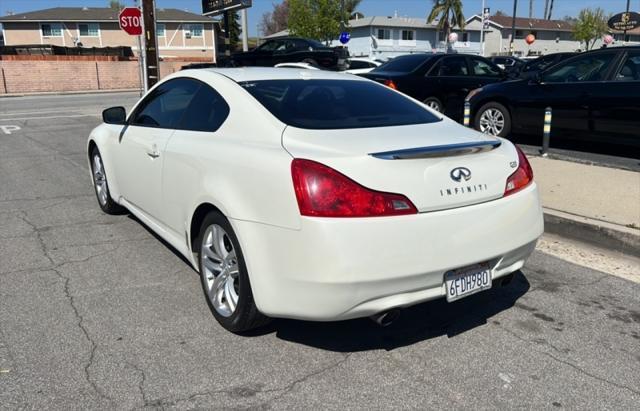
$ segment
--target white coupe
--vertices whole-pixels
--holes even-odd
[[[227,330],[238,333],[262,325],[271,317],[329,321],[371,316],[384,325],[391,321],[400,308],[444,296],[450,302],[507,281],[523,265],[543,231],[542,212],[532,170],[524,154],[507,140],[484,135],[462,126],[406,96],[384,86],[356,76],[323,71],[265,68],[184,70],[169,76],[149,91],[126,116],[123,106],[104,110],[103,121],[88,138],[88,156],[98,203],[105,213],[131,212],[188,259],[201,275],[204,294],[214,316]]]

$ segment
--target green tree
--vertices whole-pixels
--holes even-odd
[[[365,17],[364,16],[364,15],[358,11],[357,10],[357,9],[362,1],[363,0],[344,0],[345,13],[348,17],[348,19],[354,19],[357,14],[359,18]]]
[[[333,40],[337,38],[340,33],[341,9],[340,0],[289,0],[289,29],[291,34],[294,35],[324,41],[327,45]]]
[[[447,49],[449,49],[451,45],[449,43],[449,36],[451,33],[453,27],[459,26],[461,30],[464,30],[465,22],[463,11],[462,0],[433,0],[433,6],[426,22],[431,23],[437,19],[439,20],[437,26],[438,30],[446,32]]]
[[[592,9],[588,8],[581,10],[575,23],[573,30],[573,35],[575,39],[581,42],[584,42],[586,46],[586,50],[590,50],[598,39],[607,32],[608,29],[607,24],[608,18],[603,9],[599,8]]]
[[[109,7],[114,10],[120,10],[124,8],[125,6],[125,4],[117,0],[110,0],[109,3]]]
[[[237,10],[229,13],[229,33],[231,49],[235,50],[239,48],[240,38],[241,32],[242,34],[242,29],[240,23],[240,16]]]

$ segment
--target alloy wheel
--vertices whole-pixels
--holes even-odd
[[[504,130],[505,124],[505,119],[504,115],[500,110],[493,108],[489,108],[482,113],[480,117],[480,131],[486,134],[497,136]]]
[[[98,199],[101,205],[104,206],[107,204],[108,196],[108,187],[105,173],[104,169],[100,155],[96,154],[93,158],[93,174],[95,187],[97,194]]]
[[[439,103],[437,101],[433,100],[428,100],[425,104],[430,108],[438,112],[441,112],[441,108]]]
[[[214,224],[206,228],[202,241],[200,257],[202,261],[202,276],[207,296],[217,313],[224,317],[229,317],[235,312],[239,297],[239,267],[234,246],[227,232],[220,225]]]

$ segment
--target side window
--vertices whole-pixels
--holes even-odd
[[[616,81],[640,81],[640,54],[639,50],[634,52],[630,52],[626,58],[624,63],[616,75],[615,78]]]
[[[157,87],[139,106],[133,115],[130,124],[135,125],[149,127],[167,128],[171,129],[176,128],[189,104],[200,87],[200,83],[194,80],[185,78],[178,78],[166,82]]]
[[[296,39],[291,41],[291,51],[309,51],[310,49],[310,45],[306,42],[305,41]],[[290,48],[286,49],[289,50],[289,49]]]
[[[179,128],[184,130],[214,132],[219,129],[229,115],[230,109],[228,105],[221,95],[207,85],[203,83],[189,105],[184,116],[181,121]]]
[[[472,71],[474,76],[491,77],[499,77],[501,74],[500,70],[495,66],[492,65],[481,59],[477,58],[471,58]],[[505,61],[505,65],[509,65],[508,61],[509,60]]]
[[[600,53],[584,56],[562,63],[553,67],[543,75],[543,81],[550,83],[575,82],[600,81],[605,80],[606,73],[616,55],[613,53]]]
[[[260,50],[265,51],[273,51],[281,45],[281,43],[282,42],[273,40],[265,43],[261,46],[259,48]]]
[[[438,72],[438,76],[465,76],[469,74],[465,57],[445,57],[441,63]]]

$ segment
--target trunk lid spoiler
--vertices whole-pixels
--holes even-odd
[[[370,156],[380,159],[389,160],[420,159],[426,158],[451,157],[490,151],[499,147],[502,143],[499,141],[479,141],[473,142],[422,147],[396,150],[373,153],[369,153]]]

